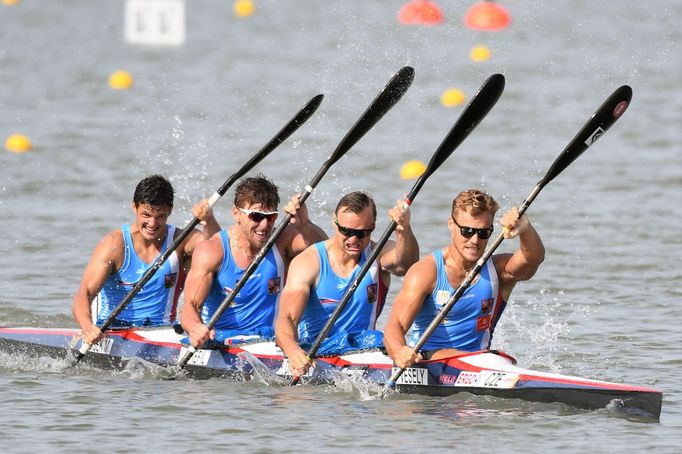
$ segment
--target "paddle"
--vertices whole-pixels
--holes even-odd
[[[336,162],[388,112],[401,98],[410,86],[414,77],[414,69],[406,66],[395,74],[341,141],[330,157],[324,164],[306,187],[304,193],[298,198],[302,205],[332,165]],[[207,324],[207,329],[212,330],[221,316],[245,284],[291,220],[292,215],[287,213],[264,246],[263,246],[230,293],[221,303]],[[191,346],[184,350],[183,355],[179,358],[178,365],[183,369],[197,349]]]
[[[626,110],[632,97],[632,90],[629,86],[625,85],[618,88],[597,110],[556,159],[546,174],[537,184],[531,193],[523,202],[518,211],[519,217],[523,215],[527,209],[543,188],[564,170],[612,126]],[[418,352],[469,286],[485,264],[504,239],[504,233],[501,233],[476,264],[428,327],[413,349]],[[400,367],[390,378],[383,391],[384,396],[389,388],[394,388],[397,381],[405,369]]]
[[[209,198],[208,203],[210,208],[214,206],[220,198],[224,195],[231,185],[254,167],[309,119],[319,106],[324,96],[320,94],[311,99],[281,130],[239,170],[228,178],[218,190]],[[172,243],[164,253],[159,256],[131,290],[110,314],[99,329],[103,332],[110,326],[124,309],[161,267],[164,263],[199,223],[199,219],[195,217]],[[79,362],[92,347],[83,341],[81,348],[75,354],[75,365]]]
[[[495,74],[487,79],[466,107],[432,157],[425,171],[415,183],[403,201],[405,208],[409,207],[426,181],[466,138],[495,105],[502,93],[505,85],[505,78],[500,74]],[[392,221],[374,247],[371,254],[331,315],[307,354],[308,359],[312,361],[314,357],[357,288],[397,226],[396,221]],[[294,376],[290,382],[292,386],[297,384],[300,380],[300,376]]]

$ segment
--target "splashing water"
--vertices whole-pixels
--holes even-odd
[[[238,354],[239,359],[244,362],[240,365],[240,369],[244,371],[244,366],[249,365],[252,370],[252,379],[268,386],[277,385],[285,385],[289,382],[285,378],[277,375],[253,355],[249,352],[243,351]]]

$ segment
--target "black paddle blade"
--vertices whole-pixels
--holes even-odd
[[[505,87],[505,79],[503,75],[499,74],[494,74],[487,79],[471,100],[455,123],[453,127],[447,135],[430,161],[424,174],[428,176],[436,170],[469,135],[489,112],[499,99]]]
[[[339,144],[329,160],[330,165],[334,163],[339,159],[373,127],[402,97],[408,89],[412,83],[414,78],[414,68],[407,66],[399,70],[391,79],[380,93],[376,97],[360,118],[349,131]]]
[[[537,185],[543,187],[564,170],[611,127],[622,115],[629,106],[632,96],[632,90],[628,85],[623,85],[616,90],[597,110],[557,158],[552,165],[545,176]]]

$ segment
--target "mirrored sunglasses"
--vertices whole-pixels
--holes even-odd
[[[260,211],[241,208],[238,208],[240,212],[248,216],[250,220],[256,223],[260,223],[263,219],[267,219],[269,223],[270,222],[274,222],[278,216],[278,212],[264,212]]]

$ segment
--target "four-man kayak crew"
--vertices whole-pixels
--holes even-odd
[[[323,230],[309,220],[306,204],[300,205],[297,196],[293,197],[285,209],[294,216],[248,281],[221,316],[213,330],[209,331],[206,324],[237,283],[263,246],[267,243],[273,231],[280,199],[277,186],[262,175],[242,179],[236,188],[232,213],[234,224],[198,246],[192,259],[192,266],[187,278],[181,320],[183,327],[189,335],[190,344],[198,348],[210,339],[221,341],[234,336],[245,335],[273,336],[273,326],[277,304],[284,282],[286,270],[292,258],[312,244],[328,237]]]
[[[204,223],[203,232],[193,231],[118,317],[115,326],[143,326],[173,323],[178,296],[183,288],[183,262],[191,256],[191,266],[185,283],[185,302],[180,319],[192,345],[198,348],[212,339],[222,342],[231,337],[255,335],[266,338],[274,336],[287,357],[291,373],[301,377],[312,364],[303,348],[314,342],[372,252],[371,234],[376,224],[376,207],[370,195],[357,190],[341,198],[331,219],[336,232],[330,240],[322,229],[309,220],[307,208],[294,196],[284,209],[294,217],[211,331],[205,326],[272,234],[280,201],[277,186],[262,175],[242,179],[236,189],[232,211],[234,224],[222,230],[205,200],[193,207],[193,214]],[[489,195],[474,189],[460,193],[454,200],[448,222],[451,244],[419,260],[419,246],[410,226],[410,213],[399,200],[388,216],[397,223],[396,240],[388,241],[337,319],[320,351],[363,345],[384,346],[398,367],[405,368],[420,360],[444,358],[459,353],[489,349],[493,332],[516,283],[532,277],[544,259],[544,245],[526,216],[519,217],[514,207],[501,218],[505,238],[520,237],[520,248],[512,254],[493,255],[419,353],[412,348],[485,251],[499,204]],[[173,208],[173,189],[169,182],[158,174],[143,179],[137,186],[131,205],[136,219],[104,237],[93,253],[73,302],[73,315],[89,345],[103,337],[92,316],[91,303],[97,297],[101,307],[95,319],[100,325],[180,231],[166,222]],[[406,277],[393,305],[385,330],[385,338],[375,329],[390,283],[390,274]],[[407,343],[404,336],[412,327],[412,337]]]
[[[478,275],[427,341],[420,352],[415,352],[409,345],[415,345],[429,325],[483,255],[494,229],[493,222],[500,205],[489,195],[474,188],[460,193],[454,200],[448,222],[451,238],[449,245],[424,257],[407,272],[403,286],[395,300],[385,328],[385,347],[398,367],[406,368],[422,359],[437,359],[449,357],[463,351],[468,352],[489,349],[494,329],[517,282],[531,279],[544,259],[544,245],[525,214],[519,218],[517,209],[513,208],[500,219],[505,238],[520,237],[520,247],[514,253],[495,254],[485,264]],[[412,337],[406,345],[405,335],[412,326]]]
[[[152,175],[141,180],[136,187],[131,205],[135,217],[134,222],[126,224],[104,236],[95,249],[86,267],[79,287],[74,296],[72,309],[75,320],[81,328],[85,342],[91,345],[103,336],[98,327],[132,289],[139,279],[182,231],[166,223],[173,209],[174,191],[170,182],[160,175]],[[192,213],[204,224],[202,233],[195,229],[183,242],[119,315],[113,326],[142,326],[168,324],[174,322],[177,302],[182,289],[185,272],[183,266],[200,241],[208,238],[220,229],[205,199],[193,207]],[[94,324],[91,304],[97,297],[99,309]]]
[[[304,375],[311,363],[305,352],[298,343],[312,343],[321,331],[339,302],[353,282],[360,269],[371,252],[373,244],[370,238],[376,224],[376,206],[371,197],[364,192],[353,192],[343,196],[338,203],[333,216],[333,222],[336,232],[332,238],[309,247],[292,261],[282,295],[275,327],[276,341],[288,358],[290,371],[297,376]],[[365,330],[373,330],[377,319],[382,308],[390,281],[390,274],[401,276],[419,259],[419,249],[417,241],[410,227],[410,211],[404,209],[400,200],[397,205],[389,211],[389,217],[397,223],[396,241],[389,241],[383,249],[375,264],[363,278],[353,296],[333,326],[327,339],[343,341],[346,335],[360,334]]]

